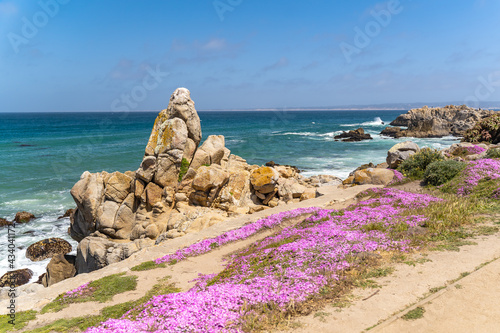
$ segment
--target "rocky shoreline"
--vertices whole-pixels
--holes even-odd
[[[69,232],[72,238],[79,242],[76,256],[68,255],[72,248],[62,240],[49,239],[34,243],[29,255],[34,261],[38,258],[53,258],[47,267],[47,273],[40,277],[39,283],[47,287],[76,276],[98,270],[126,259],[155,245],[168,244],[174,239],[199,232],[233,218],[241,217],[277,207],[285,209],[305,200],[318,198],[318,187],[322,186],[387,185],[394,179],[394,168],[421,149],[411,141],[399,143],[388,151],[386,163],[364,165],[353,171],[346,180],[324,175],[304,178],[296,167],[270,162],[263,166],[250,165],[242,158],[232,154],[225,146],[224,136],[211,134],[201,145],[201,127],[199,118],[187,89],[179,88],[173,93],[168,108],[160,112],[154,124],[142,163],[136,171],[90,173],[85,171],[70,192],[78,206],[76,210],[68,211],[71,221]],[[426,108],[411,110],[395,119],[390,125],[408,126],[403,134],[418,137],[433,137],[437,135],[461,135],[494,111],[470,109],[464,106],[448,106],[444,108]],[[347,142],[371,139],[361,128],[355,131],[345,132],[337,138]],[[454,145],[441,153],[453,156],[455,150],[473,145],[468,143]],[[31,276],[29,271],[19,271],[20,285],[27,282]],[[23,289],[27,292],[39,290],[39,287],[27,286]],[[471,160],[481,157],[466,155],[465,159]],[[382,133],[394,131],[394,127],[385,129]],[[439,115],[432,122],[427,120],[434,115]]]
[[[444,107],[430,108],[426,106],[418,109],[412,109],[398,117],[390,123],[391,127],[387,127],[380,133],[383,135],[396,138],[405,137],[428,138],[434,138],[448,136],[463,136],[465,132],[473,127],[478,121],[498,113],[498,112],[482,109],[476,109],[462,105],[460,106],[448,105]],[[407,127],[403,130],[401,127]]]

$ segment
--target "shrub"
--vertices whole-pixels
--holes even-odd
[[[442,185],[452,179],[456,176],[466,167],[466,163],[461,162],[453,160],[445,160],[443,161],[436,161],[429,164],[425,171],[424,176],[424,181],[428,184],[436,186]]]
[[[474,127],[466,131],[462,141],[471,142],[485,142],[496,143],[500,142],[500,114],[495,114],[491,116],[478,121]]]
[[[493,149],[489,149],[487,152],[487,157],[490,158],[500,158],[500,148],[495,148]]]
[[[181,182],[182,180],[182,179],[187,172],[190,164],[188,160],[184,158],[182,158],[180,169],[178,177],[178,181]]]
[[[425,170],[430,163],[437,161],[441,161],[445,159],[440,152],[435,149],[428,148],[424,148],[417,153],[411,156],[406,160],[401,163],[397,170],[401,172],[403,175],[412,179],[419,179],[423,178]]]

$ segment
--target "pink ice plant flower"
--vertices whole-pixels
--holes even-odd
[[[178,250],[174,254],[170,254],[155,260],[156,265],[157,264],[168,262],[168,263],[181,261],[188,257],[200,255],[209,252],[215,247],[221,246],[228,243],[248,238],[250,236],[266,228],[272,228],[280,224],[283,219],[296,217],[297,216],[318,211],[321,208],[315,207],[308,207],[306,208],[301,208],[272,215],[249,224],[237,229],[226,232],[217,237],[203,240],[185,248]]]
[[[457,192],[459,195],[466,196],[472,193],[473,189],[479,184],[480,180],[487,178],[493,180],[500,179],[500,160],[494,159],[480,159],[478,160],[469,162],[467,166],[463,172],[464,178],[460,181],[459,186]]]
[[[483,148],[476,145],[472,145],[474,146],[469,146],[464,148],[467,150],[468,154],[480,154],[486,150],[486,149]]]
[[[279,232],[254,244],[251,250],[245,249],[231,256],[224,269],[231,274],[217,275],[201,275],[193,288],[185,292],[156,296],[134,310],[135,317],[128,313],[120,319],[109,319],[97,327],[87,329],[89,333],[110,332],[241,332],[246,314],[259,314],[259,307],[264,305],[285,311],[289,307],[319,294],[324,287],[334,284],[340,278],[343,270],[356,265],[356,254],[387,250],[409,251],[409,240],[394,240],[390,236],[391,228],[403,222],[411,226],[426,220],[425,216],[413,215],[407,216],[402,213],[409,207],[425,207],[434,202],[442,200],[425,194],[414,194],[392,189],[373,189],[380,197],[363,201],[343,211],[314,208],[300,209],[274,215],[207,241],[194,244],[169,256],[160,258],[159,262],[167,262],[174,259],[181,260],[189,256],[211,251],[210,244],[216,243],[221,245],[230,241],[245,238],[263,228],[278,225],[284,218],[298,216],[307,212],[314,214],[297,225],[284,228]],[[386,231],[377,230],[365,231],[362,226],[380,222],[386,227]]]
[[[403,181],[406,177],[400,172],[397,170],[393,170],[394,174],[393,178],[389,184],[387,185],[392,185],[399,182]]]

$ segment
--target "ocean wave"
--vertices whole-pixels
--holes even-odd
[[[341,131],[335,131],[331,132],[324,133],[304,132],[287,132],[283,133],[275,132],[271,135],[278,136],[288,136],[293,135],[298,136],[317,137],[328,137],[332,138],[336,135],[337,135],[343,132]]]
[[[388,125],[386,121],[385,123],[380,117],[376,117],[372,120],[374,121],[369,121],[360,123],[348,124],[343,124],[339,126],[346,127],[367,126],[384,126]]]

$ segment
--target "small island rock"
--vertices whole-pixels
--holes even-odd
[[[29,246],[26,251],[26,257],[33,261],[40,261],[45,259],[50,258],[58,254],[66,254],[71,252],[72,248],[71,244],[65,240],[60,238],[49,238],[37,242]]]

